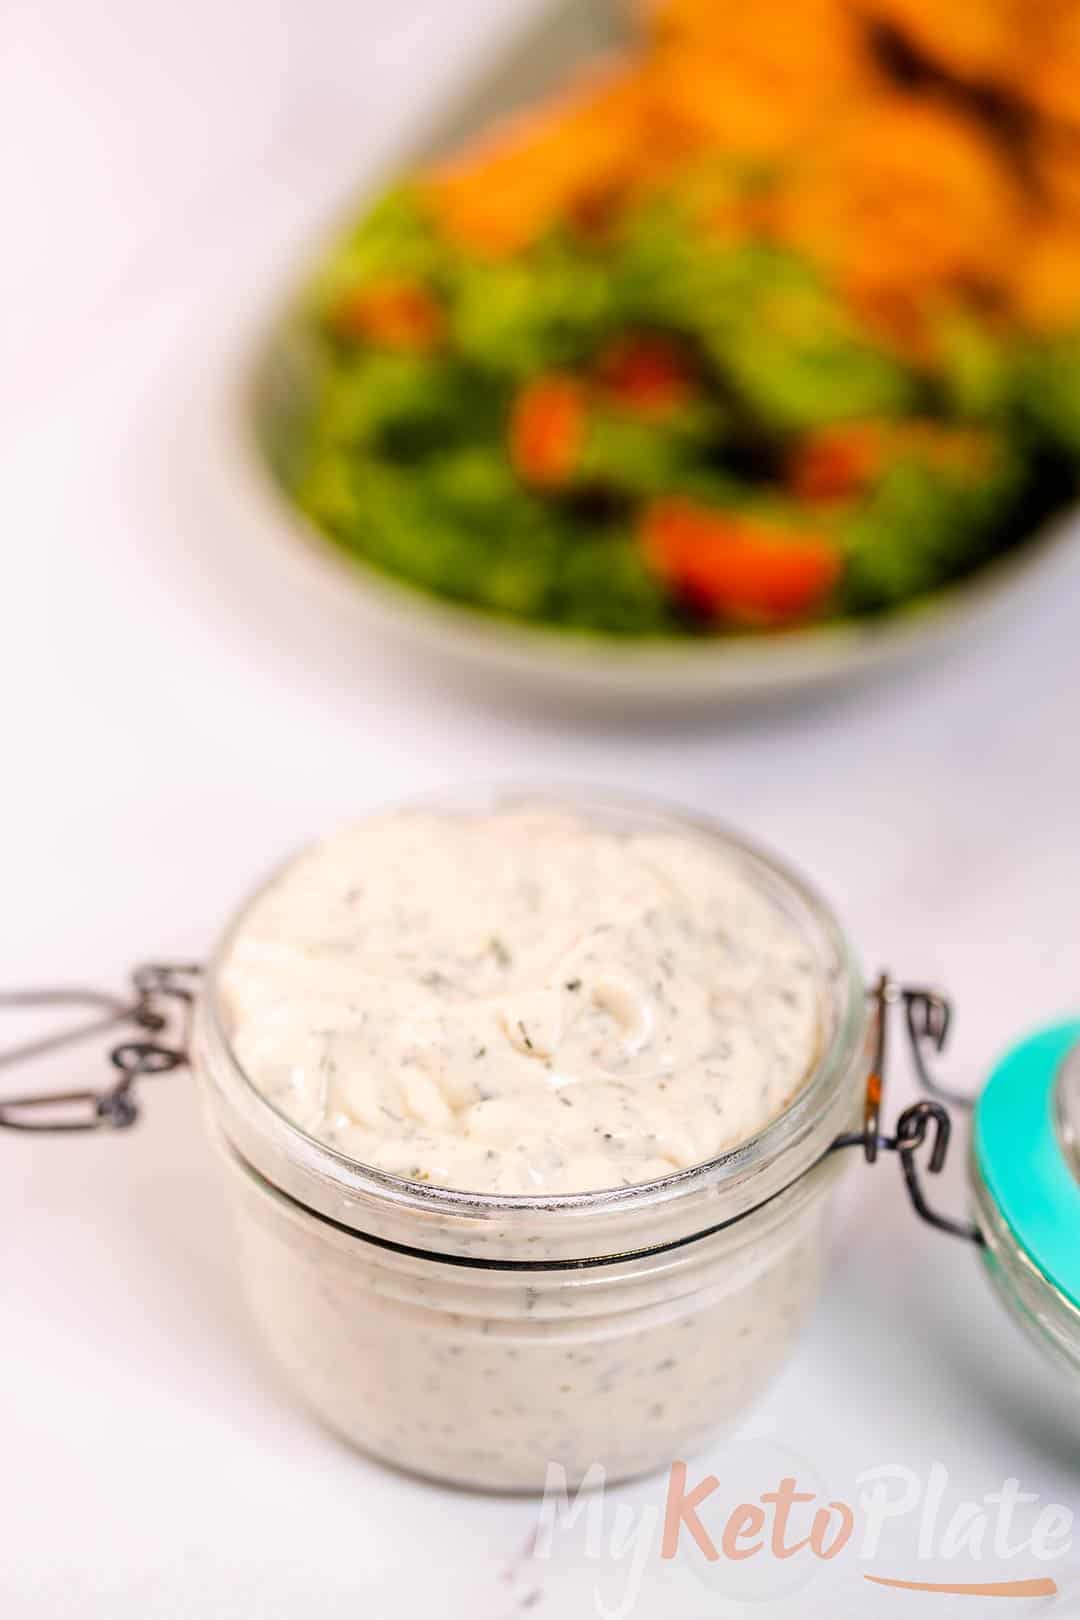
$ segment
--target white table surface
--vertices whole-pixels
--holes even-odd
[[[521,11],[492,0],[153,4],[46,0],[8,10],[0,25],[0,165],[6,178],[0,282],[0,511],[3,517],[2,983],[86,981],[116,988],[134,959],[203,953],[233,903],[283,850],[376,801],[465,780],[575,779],[666,794],[732,819],[788,852],[830,893],[869,962],[949,986],[960,1010],[948,1068],[954,1085],[975,1087],[1000,1050],[1027,1028],[1078,1009],[1080,547],[992,642],[962,647],[942,666],[812,709],[715,724],[615,726],[467,700],[367,631],[347,599],[266,538],[230,458],[227,380],[253,309],[328,208],[410,125],[421,102]],[[536,1506],[439,1490],[353,1456],[294,1409],[260,1356],[243,1309],[226,1213],[185,1078],[159,1082],[136,1133],[81,1139],[0,1139],[0,1615],[155,1620],[159,1617],[397,1615],[500,1620],[525,1612],[576,1620],[621,1591],[617,1567],[584,1559],[572,1536],[545,1565],[522,1556]],[[798,1455],[833,1494],[853,1499],[857,1473],[880,1463],[948,1466],[951,1499],[998,1489],[1008,1475],[1045,1499],[1080,1505],[1080,1424],[1075,1397],[1047,1371],[995,1305],[971,1252],[918,1226],[906,1208],[895,1164],[851,1176],[824,1300],[798,1356],[754,1415],[750,1444]],[[981,1601],[875,1592],[848,1558],[820,1570],[798,1600],[800,1616],[976,1613]],[[738,1603],[725,1582],[652,1562],[634,1616],[792,1613],[790,1603]],[[49,1067],[57,1084],[98,1080],[93,1049]],[[914,1527],[898,1527],[888,1574],[916,1574]],[[613,1494],[609,1507],[663,1500],[655,1479]],[[997,1566],[958,1561],[950,1579],[991,1579]],[[960,1166],[937,1196],[961,1200]]]

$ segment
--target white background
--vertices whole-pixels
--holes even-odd
[[[467,699],[370,635],[346,598],[267,538],[230,454],[230,378],[254,313],[328,210],[407,132],[424,103],[511,27],[523,8],[491,0],[142,4],[10,3],[0,19],[0,505],[4,536],[0,652],[3,700],[2,983],[86,981],[116,988],[139,956],[201,954],[235,901],[282,851],[372,802],[471,779],[578,779],[670,795],[732,819],[788,852],[831,895],[868,961],[949,986],[960,1008],[949,1073],[955,1085],[976,1087],[999,1051],[1032,1025],[1077,1011],[1079,550],[990,642],[959,648],[943,665],[817,708],[715,724],[614,726]],[[593,1584],[613,1603],[619,1574],[566,1545],[544,1566],[521,1559],[535,1506],[443,1491],[396,1475],[347,1452],[295,1410],[260,1357],[243,1309],[225,1212],[184,1077],[158,1082],[138,1132],[102,1139],[0,1139],[0,1616],[166,1617],[435,1614],[481,1620],[594,1614]],[[794,1364],[764,1400],[751,1430],[851,1500],[858,1471],[886,1462],[949,1468],[951,1502],[1018,1477],[1025,1488],[1080,1508],[1080,1422],[1072,1396],[1018,1337],[991,1297],[972,1252],[918,1226],[905,1206],[895,1164],[851,1176],[826,1297]],[[876,1592],[844,1558],[804,1589],[800,1615],[951,1614],[954,1600]],[[680,1566],[651,1567],[635,1616],[791,1613],[790,1605],[738,1607]],[[875,1565],[879,1573],[926,1577],[907,1523]],[[43,1079],[94,1084],[102,1073],[95,1050],[54,1065]],[[1008,1566],[957,1560],[948,1579],[1041,1574],[1023,1558]],[[635,1507],[663,1499],[656,1480],[617,1493]],[[962,1200],[959,1173],[937,1195]]]

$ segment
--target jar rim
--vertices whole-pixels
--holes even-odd
[[[649,797],[564,785],[529,785],[412,798],[387,809],[468,814],[520,806],[564,808],[598,820],[678,831],[724,845],[764,891],[796,918],[815,945],[832,1022],[811,1072],[787,1107],[744,1142],[704,1162],[631,1186],[544,1195],[469,1192],[404,1178],[352,1158],[302,1130],[259,1091],[238,1060],[228,1034],[219,992],[220,970],[251,909],[305,851],[297,851],[278,866],[234,912],[211,955],[196,1008],[195,1047],[199,1067],[209,1074],[227,1140],[272,1183],[278,1181],[296,1197],[298,1183],[305,1188],[301,1198],[326,1212],[329,1197],[335,1213],[370,1200],[423,1217],[473,1223],[493,1217],[509,1222],[556,1213],[584,1217],[606,1211],[646,1210],[734,1186],[756,1185],[761,1194],[748,1208],[775,1193],[777,1180],[762,1174],[782,1158],[796,1177],[818,1160],[837,1132],[837,1098],[850,1115],[846,1082],[866,1045],[867,1013],[865,989],[857,957],[829,904],[800,872],[722,821]]]

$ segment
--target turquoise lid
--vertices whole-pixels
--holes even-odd
[[[996,1068],[980,1097],[975,1112],[974,1154],[984,1185],[1017,1244],[1034,1266],[1074,1306],[1080,1309],[1080,1175],[1067,1147],[1062,1110],[1062,1076],[1066,1058],[1080,1043],[1079,1019],[1039,1032],[1011,1051]]]

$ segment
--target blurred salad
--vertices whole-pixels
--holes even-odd
[[[320,527],[357,557],[441,596],[513,618],[630,636],[777,628],[894,609],[980,566],[1073,497],[1080,465],[1080,9],[1064,0],[989,0],[943,7],[939,0],[760,0],[751,14],[733,0],[671,0],[650,12],[633,54],[596,66],[560,96],[437,166],[406,176],[342,238],[308,290],[302,314],[320,347],[323,383],[295,474],[294,498]]]

